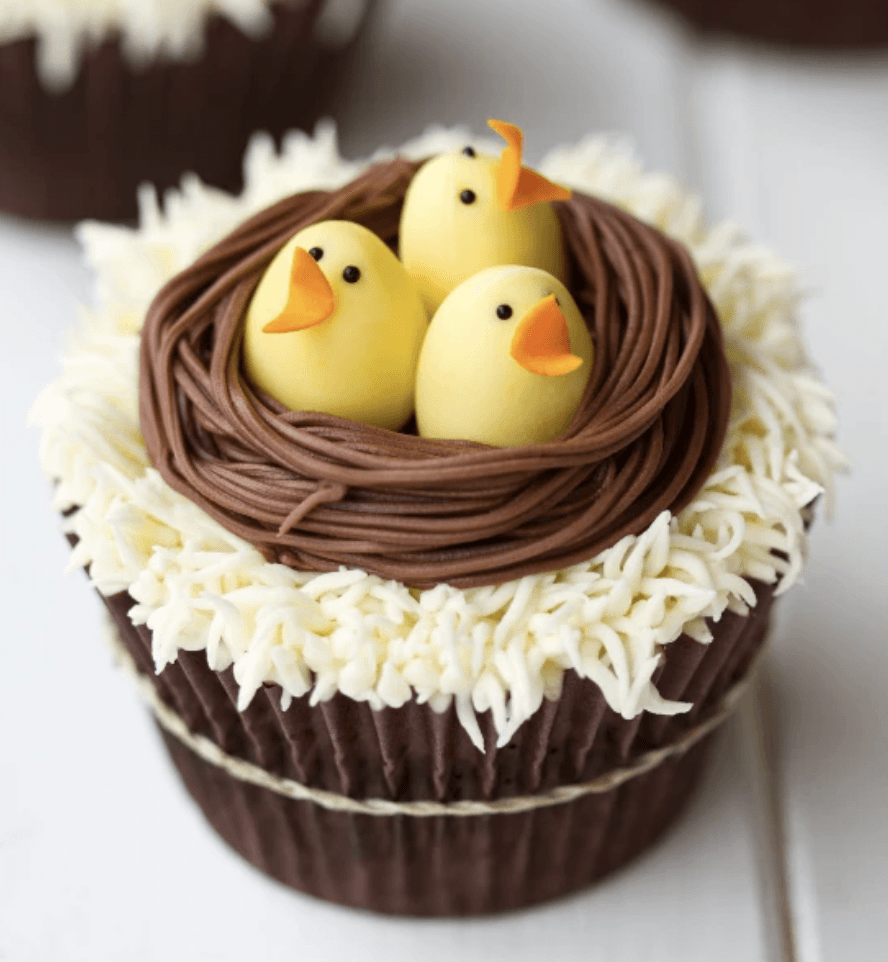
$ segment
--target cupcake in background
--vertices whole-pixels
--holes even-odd
[[[770,0],[660,0],[666,5],[680,12],[700,29],[720,33],[734,34],[771,43],[828,49],[873,48],[888,45],[888,5],[882,0]]]
[[[348,56],[375,0],[119,0],[0,0],[0,209],[19,216],[58,220],[135,218],[139,183],[150,182],[162,190],[178,183],[184,172],[196,172],[206,184],[233,191],[242,186],[242,157],[251,133],[261,129],[277,137],[292,127],[308,128],[333,107]]]

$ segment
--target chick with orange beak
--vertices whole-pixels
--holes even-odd
[[[390,249],[375,234],[360,225],[342,220],[315,223],[296,234],[275,256],[254,293],[246,314],[243,347],[245,370],[252,384],[293,410],[318,410],[394,431],[408,420],[413,410],[416,365],[428,322],[416,285]]]
[[[417,282],[426,308],[431,316],[449,292],[476,272],[491,266],[515,264],[542,268],[565,282],[566,264],[560,225],[551,201],[567,199],[571,192],[522,165],[523,134],[517,126],[492,119],[489,123],[508,143],[499,158],[476,153],[472,147],[434,158],[423,165],[412,179],[406,195],[399,228],[399,253],[404,266]]]
[[[416,410],[419,433],[424,437],[472,440],[495,446],[511,446],[552,441],[567,429],[579,405],[592,370],[593,348],[589,331],[570,293],[556,277],[540,269],[513,265],[482,270],[448,294],[433,318],[420,354],[416,386]]]

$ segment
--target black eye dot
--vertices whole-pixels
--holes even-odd
[[[513,313],[513,310],[509,304],[500,304],[496,309],[496,314],[499,319],[505,320],[511,317]]]
[[[461,202],[467,205],[472,204],[476,200],[476,196],[475,192],[469,189],[465,189],[459,195]]]
[[[315,246],[310,249],[308,253],[315,261],[319,261],[323,256],[324,252],[322,248]]]
[[[462,154],[468,157],[474,158],[476,155],[475,149],[470,146],[467,146],[462,150]]]
[[[356,283],[359,279],[361,275],[359,268],[353,265],[348,265],[343,271],[342,275],[344,280],[349,283]]]

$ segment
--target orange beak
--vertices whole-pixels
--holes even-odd
[[[307,329],[320,323],[332,315],[336,308],[336,299],[328,281],[316,262],[306,250],[298,246],[295,250],[291,269],[290,286],[287,303],[280,315],[265,325],[262,330],[267,333],[285,333]]]
[[[497,190],[499,203],[504,210],[515,210],[541,201],[566,200],[571,196],[571,191],[550,181],[537,172],[522,166],[523,132],[516,126],[505,122],[490,119],[487,124],[506,140],[507,144],[501,155],[497,171]]]
[[[510,354],[522,367],[532,373],[550,376],[560,376],[574,371],[583,363],[582,359],[571,353],[567,323],[555,299],[554,294],[550,294],[531,308],[519,322],[511,343]]]

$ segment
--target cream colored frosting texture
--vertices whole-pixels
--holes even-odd
[[[278,156],[268,138],[256,137],[248,151],[246,189],[234,198],[189,179],[167,196],[164,211],[150,188],[141,193],[138,229],[86,224],[78,232],[97,277],[97,306],[85,316],[59,377],[39,398],[33,417],[43,428],[42,459],[46,476],[56,482],[55,509],[83,506],[65,524],[79,539],[70,567],[90,566],[91,581],[105,594],[128,590],[137,602],[130,617],[151,627],[157,671],[176,659],[179,650],[204,650],[214,670],[233,666],[243,709],[266,680],[281,685],[284,701],[307,694],[317,703],[339,691],[379,709],[415,698],[440,711],[454,701],[460,720],[477,746],[482,747],[476,713],[491,709],[501,745],[549,698],[558,697],[565,668],[597,682],[611,707],[628,719],[645,710],[669,715],[690,706],[662,699],[651,681],[664,647],[686,632],[704,644],[711,638],[706,619],[718,620],[726,609],[743,612],[756,601],[747,577],[789,588],[799,575],[806,542],[801,510],[830,487],[845,460],[834,441],[834,403],[804,352],[798,322],[799,287],[794,273],[774,255],[749,243],[735,225],[704,226],[698,201],[668,177],[644,173],[628,151],[596,137],[549,154],[539,167],[547,177],[611,200],[686,243],[721,318],[734,377],[733,413],[720,463],[693,503],[674,518],[665,512],[640,536],[627,538],[585,564],[496,586],[462,590],[443,585],[422,592],[354,570],[312,575],[265,562],[258,552],[169,488],[149,466],[138,426],[137,366],[139,329],[149,302],[159,286],[246,217],[286,194],[308,188],[341,186],[367,165],[340,159],[331,127],[313,137],[292,134]],[[478,141],[463,131],[432,131],[398,151],[417,158]]]
[[[37,40],[37,65],[39,75],[46,88],[58,90],[67,88],[75,79],[83,50],[97,45],[114,33],[120,33],[124,54],[136,67],[162,58],[181,60],[200,55],[205,21],[212,14],[222,15],[251,37],[261,37],[273,25],[269,10],[276,0],[0,0],[0,43],[34,35]]]

